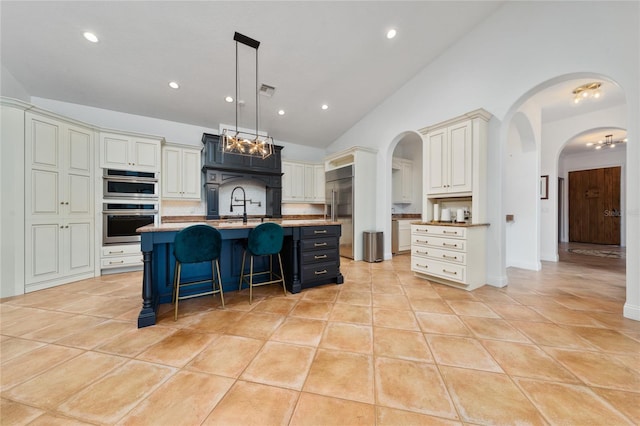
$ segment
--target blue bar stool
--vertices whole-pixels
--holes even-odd
[[[277,283],[281,283],[286,297],[286,289],[280,252],[282,249],[284,235],[282,227],[278,224],[270,222],[266,222],[259,225],[252,229],[249,233],[245,250],[244,249],[238,292],[242,289],[243,281],[249,285],[250,295],[250,305],[252,302],[252,295],[253,287],[258,286]],[[269,270],[258,272],[254,272],[254,258],[259,256],[269,256]],[[273,269],[273,255],[277,255],[280,269],[280,273],[276,274]],[[250,271],[248,275],[244,272],[247,251],[250,256]],[[254,282],[254,277],[268,275],[267,281]]]
[[[222,240],[220,232],[216,229],[207,225],[194,225],[184,229],[177,233],[174,242],[173,254],[176,260],[174,275],[172,302],[175,302],[174,320],[177,320],[178,308],[178,301],[185,299],[212,294],[220,294],[223,309],[224,307],[224,298],[222,288],[219,262]],[[204,262],[211,262],[211,279],[180,283],[182,264],[190,264],[201,263]],[[184,296],[180,296],[180,288],[201,284],[211,282],[211,289],[201,292]],[[217,285],[218,289],[216,291],[216,268],[217,270]]]

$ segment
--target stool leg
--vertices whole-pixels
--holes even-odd
[[[253,275],[254,259],[253,255],[250,255],[250,280],[249,284],[250,288],[250,304],[252,304],[252,300],[253,280]]]
[[[178,261],[176,260],[174,267],[173,289],[172,294],[172,298],[171,303],[175,303],[176,299],[176,288],[178,280],[178,273],[177,275],[178,267]]]
[[[177,279],[176,284],[176,296],[175,300],[174,317],[174,321],[177,321],[178,310],[179,298],[180,280],[181,266],[180,262],[176,262],[176,275]]]
[[[224,300],[222,283],[221,278],[220,266],[218,261],[216,258],[215,263],[217,269],[218,283],[220,294],[222,306],[224,309]]]
[[[280,275],[282,282],[284,293],[285,297],[287,294],[286,287],[284,277],[283,268],[282,264],[281,257],[280,253],[278,253],[278,258],[280,269]]]
[[[240,290],[241,292],[242,286],[244,275],[244,271],[246,254],[246,250],[244,250],[243,253],[242,263],[240,277],[238,289],[238,293]]]

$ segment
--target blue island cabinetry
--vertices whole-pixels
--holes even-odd
[[[304,288],[331,283],[343,284],[343,277],[340,271],[339,240],[341,233],[341,226],[338,222],[293,220],[272,220],[283,227],[285,239],[281,253],[287,289],[292,293],[298,293]],[[138,328],[155,325],[158,306],[163,303],[171,303],[175,259],[173,255],[173,242],[177,233],[182,229],[195,224],[195,223],[167,223],[156,226],[149,225],[139,229],[141,233],[141,248],[144,262],[142,289],[143,304],[138,319]],[[222,246],[220,262],[223,291],[234,291],[238,289],[244,242],[252,228],[261,222],[244,224],[221,221],[208,221],[203,223],[216,227],[222,235]],[[209,277],[211,272],[210,264],[204,263],[186,266],[182,272],[183,281],[194,281]],[[261,264],[257,263],[255,267],[265,267],[268,259],[264,258]],[[199,288],[193,288],[192,292],[197,292]]]

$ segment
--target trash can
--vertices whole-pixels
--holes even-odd
[[[383,232],[373,231],[363,231],[363,260],[367,262],[381,262],[383,259]]]

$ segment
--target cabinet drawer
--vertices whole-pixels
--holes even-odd
[[[141,249],[140,244],[131,244],[127,245],[102,246],[102,257],[111,257],[116,256],[120,257],[130,255],[141,255]]]
[[[311,265],[303,266],[301,269],[301,281],[304,283],[315,280],[328,279],[335,277],[337,274],[337,262],[333,262],[321,263]]]
[[[112,268],[116,268],[134,266],[143,266],[143,258],[141,254],[140,254],[136,256],[107,257],[101,259],[101,265],[102,269]]]
[[[302,240],[300,241],[301,249],[302,251],[315,250],[335,249],[338,244],[338,239],[335,237],[330,237],[328,238],[317,238]]]
[[[412,271],[432,275],[453,281],[465,284],[466,276],[466,266],[442,262],[421,257],[416,256],[412,256]]]
[[[425,246],[447,250],[466,251],[466,240],[457,239],[434,237],[412,234],[412,245]]]
[[[443,250],[429,247],[425,247],[415,246],[412,251],[412,255],[420,257],[431,258],[429,259],[437,260],[459,264],[466,265],[466,254],[463,252],[459,252],[451,250]]]
[[[303,238],[327,237],[330,236],[338,236],[339,230],[338,226],[314,226],[312,227],[302,227],[301,233]]]
[[[330,249],[328,250],[319,250],[306,252],[302,253],[302,265],[308,265],[318,263],[324,263],[337,260],[338,254],[336,249]]]
[[[450,238],[466,238],[466,229],[463,227],[446,226],[424,225],[412,225],[412,231],[414,234],[425,235],[429,235],[440,236]]]

